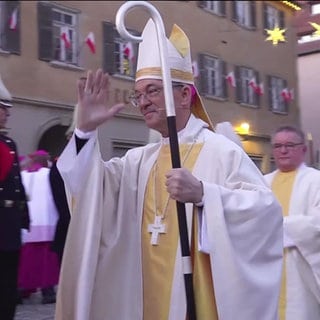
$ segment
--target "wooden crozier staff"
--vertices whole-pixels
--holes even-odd
[[[160,14],[154,6],[145,1],[128,1],[119,8],[116,17],[116,26],[119,33],[123,38],[137,42],[142,42],[142,37],[136,36],[129,33],[124,24],[126,14],[135,7],[139,7],[150,13],[151,17],[155,24],[158,44],[160,52],[161,67],[163,80],[163,84],[166,108],[166,112],[168,127],[172,166],[174,168],[181,168],[180,156],[176,124],[175,112],[172,88],[172,81],[169,67],[167,61],[168,52],[164,25]],[[177,207],[178,221],[182,256],[185,287],[186,293],[188,320],[196,320],[195,306],[192,277],[192,267],[190,253],[186,215],[185,204],[177,201],[176,203]]]

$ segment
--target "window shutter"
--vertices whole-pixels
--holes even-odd
[[[199,91],[201,95],[206,95],[208,92],[208,78],[207,73],[205,67],[205,55],[200,53],[199,56],[199,67],[200,79],[199,83],[200,85],[200,89]]]
[[[285,15],[283,11],[279,11],[279,28],[281,29],[285,28]]]
[[[5,4],[6,4],[5,11],[5,23],[4,30],[5,36],[4,34],[5,39],[4,48],[7,51],[12,52],[10,53],[20,54],[20,5],[20,1],[6,1]],[[15,9],[18,9],[17,26],[15,30],[10,30],[9,25],[9,21],[12,14]]]
[[[255,71],[255,77],[257,86],[260,86],[260,81],[259,72],[257,71]],[[256,94],[256,105],[260,107],[261,105],[261,96],[258,94]]]
[[[111,75],[115,73],[116,73],[115,56],[115,44],[114,40],[116,31],[113,24],[108,22],[103,22],[103,70]]]
[[[222,92],[222,96],[223,98],[227,98],[227,82],[225,76],[226,78],[226,63],[225,61],[221,61],[221,73],[222,79],[221,77]]]
[[[232,4],[232,20],[234,21],[238,21],[237,12],[237,1],[232,1],[231,6]]]
[[[267,84],[268,100],[269,110],[272,110],[273,109],[272,92],[272,87],[271,85],[272,77],[268,75],[267,78]]]
[[[221,1],[219,2],[220,6],[220,12],[222,16],[226,16],[226,5],[225,1]]]
[[[52,8],[50,4],[39,2],[38,5],[38,54],[40,60],[49,61],[53,60],[53,38],[52,15]]]
[[[240,73],[240,66],[235,66],[235,72],[236,90],[236,102],[241,103],[242,101],[242,81]]]
[[[256,28],[256,5],[255,1],[250,1],[249,3],[250,7],[251,23],[252,21],[251,26],[252,27]]]
[[[268,33],[264,30],[267,29],[269,28],[268,23],[267,10],[267,6],[264,2],[263,5],[263,33],[266,34]]]

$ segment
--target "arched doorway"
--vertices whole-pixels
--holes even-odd
[[[68,128],[67,126],[55,125],[48,129],[42,136],[40,140],[38,145],[38,149],[40,149],[48,151],[52,159],[54,159],[60,155],[64,148],[67,143],[67,139],[65,134]]]

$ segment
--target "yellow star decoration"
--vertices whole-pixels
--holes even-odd
[[[308,22],[312,25],[311,26],[315,28],[317,30],[311,35],[315,37],[317,36],[320,36],[320,25],[316,23],[312,22]]]
[[[272,41],[273,45],[277,45],[279,41],[285,42],[286,41],[284,36],[283,33],[287,30],[285,29],[281,29],[277,26],[275,26],[273,30],[265,29],[267,32],[269,36],[264,40],[267,41]]]

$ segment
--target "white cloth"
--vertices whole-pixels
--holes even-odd
[[[143,320],[141,244],[141,231],[144,195],[149,173],[158,155],[162,142],[152,144],[130,150],[123,158],[116,158],[104,163],[100,157],[96,131],[77,155],[74,136],[69,142],[59,159],[57,164],[66,184],[67,190],[72,195],[74,205],[66,243],[64,259],[60,278],[55,320],[99,320],[103,319]],[[191,116],[186,129],[178,134],[180,143],[189,143],[197,136],[197,140],[204,143],[194,167],[193,174],[203,182],[204,194],[204,203],[201,230],[206,230],[206,236],[198,239],[209,252],[219,319],[228,320],[276,320],[282,261],[282,217],[280,207],[258,169],[241,148],[226,138],[207,129],[204,122]],[[169,320],[185,320],[186,306],[180,247],[178,243],[171,298]],[[186,207],[188,225],[190,234],[193,205],[187,202]]]
[[[320,320],[320,171],[302,164],[298,169],[290,199],[288,216],[284,216],[284,243],[288,250],[286,261],[286,293],[287,297],[286,310],[286,320],[300,320],[304,319],[313,320]],[[264,176],[267,182],[271,186],[274,177],[278,170]]]
[[[29,172],[24,169],[21,173],[22,181],[27,195],[29,199],[28,204],[30,219],[30,231],[22,230],[22,243],[32,242],[52,241],[54,236],[56,226],[58,218],[58,213],[53,200],[49,178],[50,169],[45,167],[44,167],[34,172]]]

